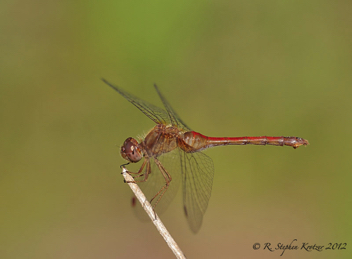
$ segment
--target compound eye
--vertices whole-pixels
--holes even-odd
[[[129,142],[128,144],[127,142],[126,149],[127,153],[134,155],[135,149],[135,145],[133,143]]]
[[[138,162],[142,157],[141,151],[140,150],[138,146],[138,142],[134,139],[132,138],[128,138],[124,143],[124,144],[121,148],[121,153],[122,157],[131,162]]]

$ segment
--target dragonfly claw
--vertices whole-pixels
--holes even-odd
[[[125,168],[125,166],[129,165],[129,163],[124,164],[120,165],[120,169]]]

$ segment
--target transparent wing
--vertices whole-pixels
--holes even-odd
[[[158,159],[171,176],[172,180],[167,190],[160,200],[155,208],[156,213],[159,215],[166,211],[166,210],[176,195],[180,185],[181,180],[180,161],[178,149],[173,151],[165,154],[157,158]],[[162,174],[152,158],[150,160],[151,172],[148,178],[147,182],[143,182],[137,183],[149,201],[153,198],[158,191],[165,185],[165,180]],[[137,202],[134,208],[134,212],[139,219],[143,221],[151,221],[141,206],[139,202]],[[154,199],[152,205],[157,201]],[[142,180],[144,176],[139,179]],[[145,168],[144,172],[145,174],[146,170]]]
[[[184,123],[173,109],[169,103],[166,99],[162,94],[156,84],[154,84],[154,86],[160,98],[163,103],[165,108],[167,111],[169,118],[170,121],[173,126],[177,126],[178,128],[188,130],[186,131],[191,131],[191,129]]]
[[[183,186],[183,198],[184,210],[189,226],[194,233],[198,232],[201,226],[204,214],[207,208],[211,194],[214,174],[214,167],[212,159],[203,153],[202,152],[188,153],[179,150],[181,161],[182,180]]]
[[[163,109],[153,105],[132,95],[118,87],[114,85],[113,85],[104,79],[101,80],[119,93],[126,99],[135,106],[141,111],[149,118],[155,122],[157,124],[169,124],[170,122],[169,116],[167,112]]]

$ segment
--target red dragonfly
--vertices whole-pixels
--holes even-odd
[[[138,141],[131,137],[127,138],[121,147],[121,156],[129,162],[134,163],[138,162],[143,158],[143,162],[137,173],[129,172],[142,180],[136,180],[132,183],[146,183],[149,177],[148,185],[153,187],[149,188],[149,192],[151,198],[150,202],[155,210],[159,202],[164,204],[163,209],[166,206],[163,197],[168,197],[167,204],[172,199],[176,192],[178,185],[175,179],[178,175],[182,175],[183,203],[184,212],[191,230],[195,233],[198,232],[201,226],[204,214],[207,208],[211,193],[214,173],[214,167],[212,159],[200,151],[211,147],[231,145],[245,145],[249,144],[258,145],[290,146],[295,149],[300,146],[309,144],[307,140],[296,137],[270,137],[266,136],[254,137],[208,137],[191,130],[179,117],[162,94],[156,84],[154,86],[165,108],[165,110],[155,106],[130,94],[118,87],[113,85],[104,79],[101,79],[107,84],[119,93],[142,112],[149,118],[156,123],[156,126],[149,131],[146,136]],[[154,179],[163,179],[158,187]],[[163,161],[164,156],[169,158]],[[159,171],[159,173],[154,173],[154,171]],[[158,175],[163,177],[157,178]]]

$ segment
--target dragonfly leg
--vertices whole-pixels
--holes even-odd
[[[129,162],[121,165],[120,166],[121,170],[123,168],[126,168],[124,167],[130,164],[130,162]]]
[[[133,183],[142,182],[146,182],[148,178],[150,170],[147,170],[147,171],[144,175],[143,171],[145,166],[147,165],[147,169],[151,167],[150,166],[149,159],[145,159],[141,167],[137,173],[133,172],[127,171],[131,176],[131,174],[138,175],[132,178],[138,178],[144,176],[144,179],[142,180],[126,181],[124,180],[125,183]]]
[[[163,176],[165,180],[165,184],[158,192],[150,201],[151,204],[156,198],[156,200],[153,206],[152,205],[154,212],[155,213],[155,208],[167,190],[169,186],[171,181],[172,181],[172,177],[171,176],[163,166],[160,161],[156,158],[154,158],[154,160],[159,169]],[[156,214],[155,214],[155,218],[156,218]]]

